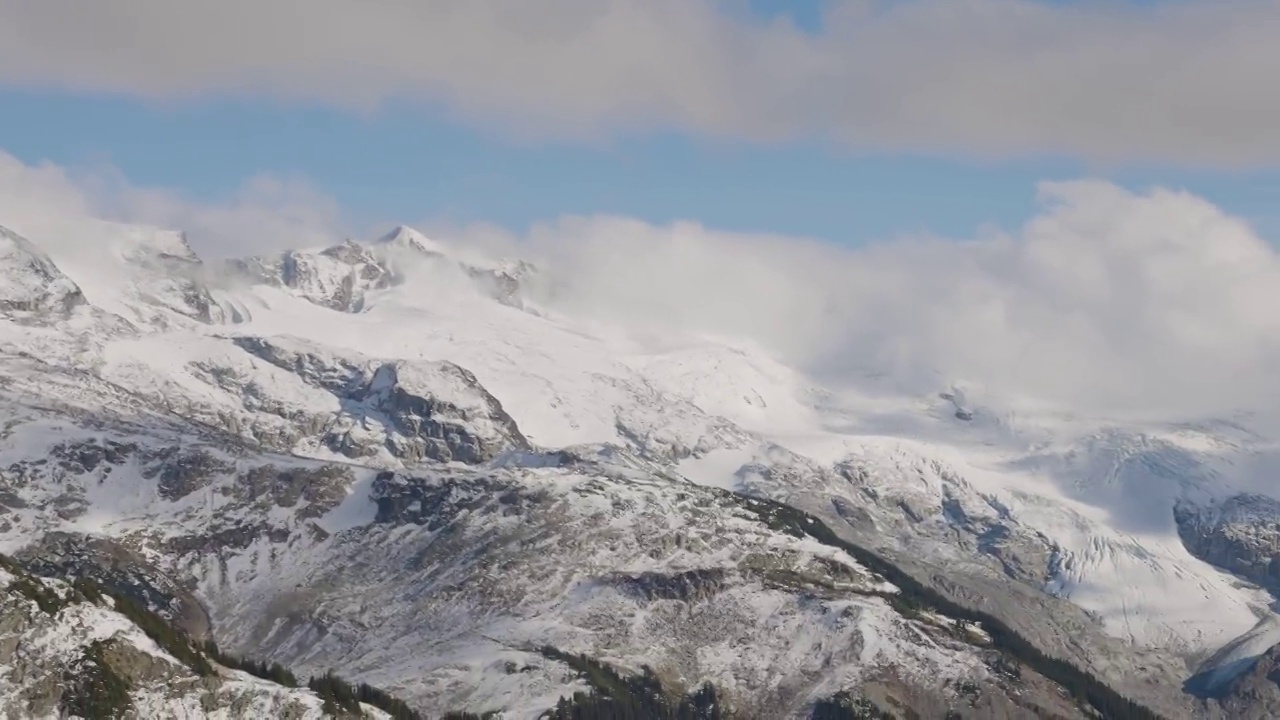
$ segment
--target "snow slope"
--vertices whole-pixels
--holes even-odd
[[[640,440],[646,452],[678,458],[691,453],[751,447],[758,454],[774,443],[825,464],[853,459],[870,465],[873,473],[902,477],[902,463],[954,462],[970,493],[993,496],[1023,523],[1046,535],[1061,553],[1057,574],[1045,586],[1098,614],[1109,631],[1140,644],[1198,653],[1211,651],[1253,627],[1266,600],[1191,555],[1181,546],[1169,507],[1187,492],[1217,494],[1230,491],[1230,484],[1178,474],[1177,462],[1214,462],[1213,439],[1211,433],[1185,433],[1184,445],[1147,438],[1163,428],[1075,428],[1052,417],[1022,418],[1016,430],[998,421],[998,410],[976,406],[976,418],[968,422],[955,417],[953,403],[940,398],[868,398],[858,393],[830,393],[819,406],[806,379],[761,356],[705,338],[662,338],[657,342],[597,329],[548,312],[538,316],[491,302],[489,297],[425,279],[371,293],[364,313],[339,314],[258,288],[242,302],[256,308],[252,320],[236,326],[234,332],[270,336],[287,333],[385,358],[447,359],[471,370],[496,395],[531,440],[545,447]],[[694,478],[719,487],[729,486],[735,467]],[[940,483],[919,489],[937,497]],[[158,374],[177,364],[157,361]]]
[[[0,466],[19,465],[78,433],[29,409],[54,407],[122,423],[185,423],[300,463],[355,464],[349,488],[368,488],[373,468],[431,475],[440,456],[423,449],[444,442],[452,467],[514,462],[529,485],[562,494],[566,482],[526,466],[539,452],[586,446],[627,448],[627,456],[705,487],[761,494],[797,504],[926,568],[944,566],[971,587],[1008,588],[1074,604],[1094,645],[1075,647],[1065,619],[1053,638],[1111,680],[1134,674],[1135,693],[1186,679],[1196,664],[1230,645],[1224,662],[1263,652],[1258,627],[1276,622],[1267,593],[1189,551],[1174,506],[1209,507],[1258,488],[1259,458],[1272,458],[1275,437],[1210,418],[1194,424],[1075,417],[999,405],[998,396],[947,386],[928,396],[899,393],[871,379],[827,388],[739,339],[642,332],[575,316],[521,294],[521,281],[533,267],[466,256],[404,227],[373,242],[252,259],[209,273],[176,233],[101,226],[111,266],[91,273],[66,270],[92,306],[75,310],[53,330],[3,322],[14,421],[0,450]],[[156,492],[86,484],[80,494],[56,491],[47,498],[87,510],[69,520],[18,507],[0,528],[7,545],[21,544],[42,528],[66,525],[85,532],[135,532],[142,518],[207,512],[222,500],[185,496],[171,509]],[[372,510],[338,503],[317,527],[338,537],[362,527]],[[424,410],[368,398],[392,385],[428,403]],[[761,623],[784,612],[757,594],[740,600]],[[259,341],[290,349],[287,364],[244,349]],[[299,584],[321,582],[322,569],[312,566],[280,570]],[[307,523],[274,505],[268,519],[294,530]],[[585,595],[554,611],[559,616],[592,612]],[[30,283],[11,263],[2,272],[29,295]],[[124,477],[146,477],[146,460],[134,458]],[[891,633],[882,622],[860,628],[864,638]],[[514,624],[511,636],[529,641],[538,633]],[[223,448],[224,462],[243,471],[245,461]],[[235,575],[242,553],[217,576]],[[730,672],[735,678],[768,671],[756,668]],[[414,543],[412,529],[388,537]],[[732,662],[730,651],[701,663]],[[542,629],[571,647],[575,638]],[[479,454],[455,452],[461,446],[487,448]],[[1270,510],[1256,522],[1280,522]],[[244,622],[234,607],[224,617]]]
[[[46,255],[24,238],[0,225],[0,265],[7,269],[0,279],[0,311],[12,312],[16,311],[25,315],[35,315],[51,313],[55,315],[68,313],[75,305],[83,302],[83,295],[79,287],[58,269]]]

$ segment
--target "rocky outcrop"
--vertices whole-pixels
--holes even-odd
[[[1199,506],[1182,503],[1174,507],[1174,516],[1180,538],[1190,553],[1198,558],[1269,588],[1280,588],[1280,502],[1264,496],[1240,494],[1212,506]]]
[[[241,473],[230,487],[220,490],[225,495],[229,495],[241,506],[265,515],[275,508],[296,509],[295,518],[304,519],[319,517],[335,507],[345,498],[354,479],[351,467],[339,465],[323,465],[311,467],[260,465]]]
[[[319,441],[325,448],[354,459],[367,458],[383,452],[410,465],[425,461],[475,464],[485,462],[508,450],[530,450],[531,445],[498,400],[468,370],[447,362],[378,361],[362,358],[347,358],[323,353],[302,345],[293,345],[255,337],[238,337],[233,340],[241,349],[295,375],[304,382],[336,397],[341,411],[334,418],[318,418],[312,424],[321,426]],[[234,384],[236,380],[223,375],[220,382]]]
[[[523,260],[499,264],[493,267],[481,267],[463,264],[463,269],[482,291],[502,304],[521,309],[525,309],[524,297],[526,293],[526,285],[537,271],[537,267]]]
[[[253,336],[238,336],[231,340],[237,347],[255,357],[295,375],[307,384],[320,388],[335,395],[346,395],[356,391],[365,380],[367,360],[361,358],[351,359],[299,342],[291,342]]]
[[[88,579],[125,597],[171,622],[192,637],[202,639],[209,636],[210,622],[204,608],[189,588],[176,581],[143,554],[109,538],[62,532],[51,532],[18,552],[14,557],[37,575],[69,579]]]
[[[436,530],[450,522],[460,514],[482,510],[502,516],[520,515],[541,504],[545,499],[542,494],[521,492],[509,483],[485,476],[477,476],[464,479],[447,476],[429,478],[408,476],[392,472],[385,472],[377,474],[370,491],[370,498],[377,506],[376,523],[424,525],[428,530]]]
[[[125,610],[115,596],[96,590],[92,584],[72,586],[66,582],[36,576],[8,558],[0,557],[0,718],[94,717],[133,718],[219,717],[238,720],[272,717],[294,720],[319,720],[323,715],[323,700],[308,690],[287,687],[217,665],[180,632],[144,610]]]
[[[957,469],[942,461],[920,456],[859,454],[825,468],[812,461],[778,452],[770,464],[752,464],[739,471],[747,494],[778,498],[820,517],[842,537],[863,546],[877,549],[908,573],[962,605],[991,613],[1047,653],[1086,669],[1165,717],[1199,717],[1196,701],[1176,690],[1186,677],[1185,660],[1138,650],[1129,643],[1099,632],[1096,619],[1054,591],[1060,581],[1062,550],[1046,536],[1024,523],[1000,499],[975,489]],[[1114,669],[1134,657],[1140,657],[1119,674]]]
[[[175,501],[209,486],[219,477],[234,473],[236,469],[235,463],[221,458],[208,450],[197,448],[184,448],[175,446],[159,452],[143,471],[143,477],[156,480],[158,494],[166,500]]]
[[[536,270],[532,264],[522,261],[477,264],[452,257],[444,248],[411,228],[400,226],[371,242],[362,244],[350,239],[338,245],[318,250],[288,250],[277,256],[262,256],[228,261],[228,268],[231,274],[255,283],[283,289],[314,304],[341,312],[358,313],[365,310],[369,293],[400,285],[409,269],[423,262],[441,262],[472,281],[477,289],[505,305],[523,309],[522,288]]]
[[[315,304],[342,312],[358,312],[363,309],[367,292],[391,286],[395,276],[373,252],[349,239],[342,244],[314,252],[289,250],[276,257],[258,257],[230,261],[232,271],[255,282],[288,289]]]
[[[37,542],[22,553],[34,563],[67,577],[89,577],[132,596],[144,606],[168,616],[196,636],[207,630],[207,621],[184,584],[171,582],[143,550],[162,526],[169,528],[158,543],[178,557],[194,552],[242,550],[261,539],[271,543],[285,542],[297,528],[305,527],[346,500],[357,475],[353,466],[265,457],[244,457],[242,449],[193,444],[124,443],[104,437],[55,444],[43,458],[14,463],[0,470],[0,529],[11,532],[20,522]],[[126,505],[150,499],[166,509],[141,532],[113,540],[106,537],[48,531],[48,522],[30,515],[29,508],[40,507],[50,516],[71,523],[95,508],[107,518],[121,511],[110,500],[119,496]]]
[[[280,465],[271,463],[251,466],[220,482],[211,492],[221,498],[217,503],[218,511],[196,530],[176,533],[164,540],[164,549],[175,557],[202,556],[225,557],[246,549],[261,541],[270,544],[287,543],[301,532],[323,536],[325,531],[311,522],[333,509],[345,499],[355,479],[353,469],[349,466],[332,464]]]
[[[64,487],[73,496],[82,492],[85,484],[73,482],[77,479],[101,482],[128,462],[135,462],[142,477],[155,482],[158,494],[166,500],[175,501],[210,485],[219,477],[235,474],[237,467],[235,463],[207,447],[175,445],[141,448],[137,444],[104,438],[93,438],[75,442],[59,443],[51,448],[47,457],[13,464],[0,473],[0,487],[20,488],[46,477]],[[5,497],[0,494],[0,505]]]
[[[1243,720],[1263,720],[1280,716],[1280,644],[1270,648],[1253,662],[1252,667],[1234,679],[1217,700],[1228,717]]]
[[[388,363],[378,366],[365,386],[353,394],[352,398],[389,419],[393,432],[385,443],[392,455],[414,461],[426,459],[441,462],[456,461],[471,464],[484,462],[507,450],[528,450],[531,446],[498,400],[489,393],[470,372],[448,362],[432,364]]]
[[[87,303],[80,288],[57,267],[49,257],[20,235],[0,225],[0,312],[16,320],[29,322],[50,321],[66,317],[77,307]]]
[[[727,573],[723,568],[694,569],[677,573],[644,572],[636,574],[618,574],[610,578],[614,585],[624,592],[648,601],[663,600],[678,600],[684,602],[691,602],[705,600],[717,594],[725,585]]]
[[[160,329],[190,320],[200,323],[221,323],[227,318],[207,287],[206,266],[189,244],[185,233],[155,229],[107,225],[114,239],[107,243],[118,258],[130,283],[123,289],[132,306],[128,319]]]
[[[137,260],[145,269],[148,277],[163,278],[159,285],[148,292],[148,297],[163,306],[177,313],[205,323],[222,322],[225,318],[204,281],[204,263],[188,245],[185,234],[179,233],[176,239],[172,241],[173,250],[164,249],[143,256]]]
[[[935,675],[903,677],[894,696],[902,712],[986,706],[1009,709],[1004,717],[1019,717],[1015,708],[1050,709],[1049,717],[1084,717],[1056,686],[990,648],[982,633],[966,633],[937,613],[900,614],[887,600],[892,587],[836,550],[775,530],[723,493],[583,459],[570,468],[540,465],[537,471],[438,468],[417,474],[381,472],[369,488],[377,512],[371,524],[328,540],[329,561],[288,568],[267,617],[240,617],[234,604],[221,607],[233,647],[249,643],[308,671],[336,653],[387,685],[401,686],[428,711],[465,707],[476,712],[503,707],[482,689],[494,684],[542,687],[566,682],[524,648],[557,647],[569,652],[649,664],[658,675],[733,688],[735,705],[763,717],[801,717],[826,678],[847,678],[851,686],[873,677],[869,668],[911,661],[938,668]],[[388,644],[412,649],[417,664],[410,679],[402,668],[383,667]],[[476,643],[492,645],[498,661],[476,656]]]

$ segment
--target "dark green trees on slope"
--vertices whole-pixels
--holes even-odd
[[[651,669],[645,668],[642,674],[625,677],[610,667],[584,655],[572,655],[550,647],[538,649],[547,658],[563,662],[578,672],[591,685],[592,691],[588,693],[579,692],[570,698],[562,697],[556,707],[543,716],[548,720],[721,720],[725,717],[717,689],[709,683],[677,701],[670,700],[667,690]]]

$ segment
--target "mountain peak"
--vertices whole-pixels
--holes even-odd
[[[62,272],[47,255],[25,238],[0,225],[0,267],[4,270],[0,275],[0,310],[42,314],[51,312],[64,315],[76,306],[85,303],[80,287]]]
[[[430,239],[415,229],[406,225],[400,225],[376,239],[374,244],[381,246],[401,247],[421,252],[433,254],[446,254],[445,248],[440,244]]]

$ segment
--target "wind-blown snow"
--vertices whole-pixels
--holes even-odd
[[[65,298],[80,293],[79,288],[54,265],[50,258],[24,238],[0,225],[0,265],[7,270],[0,278],[0,308],[11,306],[39,310],[54,304],[61,304]]]

